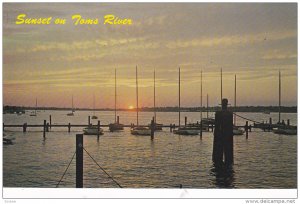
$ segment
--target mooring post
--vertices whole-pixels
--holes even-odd
[[[172,124],[170,124],[170,132],[172,132]]]
[[[202,139],[202,130],[203,126],[202,125],[202,120],[200,123],[200,139]]]
[[[117,116],[117,124],[119,124],[119,116]]]
[[[246,133],[246,139],[248,139],[248,121],[246,121],[245,129]]]
[[[46,126],[46,132],[49,132],[49,123],[47,123]]]
[[[151,129],[151,140],[155,139],[154,138],[154,134],[155,130],[154,118],[153,120],[152,118],[150,127]]]
[[[76,188],[83,188],[83,134],[76,134]]]
[[[272,118],[269,118],[269,130],[267,131],[271,131],[272,127]]]
[[[287,126],[290,126],[290,119],[287,119]]]
[[[71,124],[69,122],[68,127],[68,132],[70,133],[71,128]]]
[[[23,126],[23,132],[26,132],[27,127],[27,123],[24,123]]]
[[[214,133],[213,150],[213,154],[212,159],[215,164],[215,165],[219,166],[225,163],[226,166],[230,166],[233,162],[234,161],[233,154],[233,114],[232,112],[227,110],[228,103],[228,99],[222,99],[222,110],[215,113],[215,129]],[[223,161],[223,154],[224,156],[224,160],[226,161]]]
[[[44,125],[43,130],[43,138],[47,137],[46,136],[46,120],[44,120],[44,124],[43,127]]]
[[[50,126],[50,130],[52,127],[52,116],[50,114],[49,118]]]
[[[98,120],[97,127],[97,131],[98,129],[97,134],[97,140],[99,140],[100,134],[100,120]]]
[[[90,122],[90,116],[88,116],[88,125],[92,124]]]
[[[249,125],[249,132],[252,132],[252,125]]]
[[[187,117],[185,115],[185,126],[187,126]]]

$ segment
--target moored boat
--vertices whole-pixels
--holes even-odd
[[[139,127],[141,126],[137,127],[131,128],[131,134],[134,135],[148,136],[151,135],[151,129],[147,127]]]
[[[98,126],[89,125],[89,126],[83,129],[84,134],[87,135],[96,135],[100,134],[98,135],[103,135],[103,129],[101,128],[98,129]]]

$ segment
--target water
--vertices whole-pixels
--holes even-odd
[[[180,184],[185,188],[297,188],[297,136],[276,135],[270,132],[263,132],[257,129],[250,133],[247,141],[244,136],[234,136],[234,149],[235,163],[232,170],[225,172],[219,172],[213,168],[211,159],[213,138],[211,132],[203,134],[203,140],[198,136],[181,136],[170,133],[168,127],[162,132],[156,132],[153,142],[146,136],[132,136],[127,128],[122,132],[111,133],[104,127],[105,132],[97,142],[97,136],[84,136],[84,147],[103,168],[122,186],[128,188],[178,188]],[[72,128],[71,133],[67,133],[67,128],[53,128],[46,136],[46,140],[43,140],[41,128],[28,128],[28,133],[23,133],[21,128],[6,128],[5,134],[7,138],[14,138],[14,145],[3,146],[3,187],[55,187],[60,179],[75,151],[75,133],[81,133],[82,128]],[[73,117],[66,116],[67,111],[40,111],[37,117],[30,117],[28,113],[21,116],[9,114],[3,115],[4,123],[9,124],[43,124],[44,119],[48,120],[51,113],[53,124],[86,124],[88,116],[93,114],[88,111],[77,111]],[[101,188],[114,188],[118,186],[103,173],[88,155],[84,152],[84,187]],[[75,158],[71,164],[59,187],[75,187]],[[166,124],[177,123],[178,113],[166,112],[168,113],[157,113],[157,122]],[[257,121],[268,120],[271,116],[274,122],[278,120],[278,114],[274,113],[267,115],[259,113],[238,113],[243,116]],[[120,112],[120,122],[124,124],[136,123],[134,112]],[[96,112],[102,124],[107,124],[114,120],[114,112]],[[139,117],[141,124],[149,124],[153,114],[149,112],[142,112]],[[189,122],[196,122],[200,117],[199,113],[182,113],[182,122],[187,115]],[[297,124],[297,114],[282,114],[282,120],[290,119],[292,124]],[[244,120],[237,118],[237,122],[240,126],[245,124]],[[97,124],[96,119],[92,123]]]

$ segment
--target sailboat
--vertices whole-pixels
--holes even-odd
[[[233,131],[233,135],[243,135],[245,132],[246,131],[236,126],[236,115],[234,115],[234,120]],[[235,82],[234,97],[234,110],[236,110],[236,74],[235,76]]]
[[[67,116],[74,116],[74,111],[75,113],[73,105],[73,94],[72,97],[72,108],[71,113],[67,113]]]
[[[138,115],[139,111],[138,110],[138,81],[137,66],[136,67],[136,102],[137,106],[136,104],[137,121],[137,126],[132,128],[131,129],[131,134],[135,135],[139,135],[150,136],[151,134],[151,129],[148,127],[143,127],[139,126],[139,125],[138,121],[139,123]]]
[[[115,70],[115,108],[114,106],[115,112],[115,119],[114,123],[110,123],[109,126],[109,128],[110,132],[124,130],[124,125],[119,123],[119,118],[117,116],[117,89],[116,74],[116,68]]]
[[[98,118],[95,114],[95,96],[93,93],[93,116],[90,118],[94,119],[98,119]]]
[[[37,116],[37,97],[36,99],[35,110],[30,113],[30,116]]]
[[[281,73],[279,70],[279,103],[278,107],[279,111],[278,110],[279,118],[277,125],[277,126],[278,127],[273,129],[273,133],[277,134],[292,135],[297,135],[297,126],[293,126],[287,125],[283,123],[279,122],[281,121]]]
[[[154,118],[153,116],[154,124],[154,130],[156,131],[160,131],[162,130],[162,126],[164,125],[156,123],[156,90],[155,81],[156,83],[155,78],[155,69],[154,71]],[[151,127],[151,124],[149,124],[149,127]]]
[[[179,68],[179,102],[178,107],[179,107],[178,111],[179,115],[179,127],[173,131],[174,134],[185,135],[197,135],[201,132],[200,131],[199,127],[195,126],[188,125],[188,126],[181,127],[180,124],[180,95],[180,67]]]

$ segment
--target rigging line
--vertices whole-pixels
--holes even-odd
[[[255,123],[259,124],[263,124],[263,123],[252,120],[248,118],[246,118],[235,113],[232,113],[235,115],[243,119],[248,120]]]
[[[61,178],[56,186],[56,188],[57,188],[65,175],[72,161],[73,160],[76,153],[76,151],[75,151],[72,157],[72,158],[69,163]]]
[[[85,151],[89,156],[101,170],[111,179],[121,188],[123,188],[117,181],[104,170],[96,161],[88,152],[84,147],[83,148]]]

